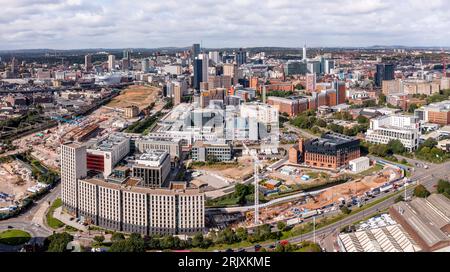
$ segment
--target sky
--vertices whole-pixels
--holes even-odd
[[[220,47],[254,47],[263,46],[302,47],[305,42],[311,47],[333,47],[385,45],[426,46],[450,47],[450,1],[446,0],[278,0],[83,0],[0,0],[0,50],[31,49],[46,48],[59,49],[110,48],[138,48],[183,47],[202,42],[203,47],[209,48]]]

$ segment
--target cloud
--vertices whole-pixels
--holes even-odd
[[[60,49],[104,47],[102,48],[185,46],[202,40],[205,47],[300,46],[306,40],[310,46],[368,46],[376,44],[397,45],[417,45],[450,46],[450,2],[443,0],[406,0],[402,1],[390,0],[245,0],[192,0],[188,1],[174,0],[99,0],[95,1],[81,0],[0,0],[2,11],[0,18],[0,49],[49,48]]]

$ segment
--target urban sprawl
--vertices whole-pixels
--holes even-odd
[[[212,49],[195,44],[188,48],[103,50],[31,50],[0,52],[0,251],[60,251],[70,247],[92,251],[252,251],[405,252],[450,250],[450,94],[449,50],[437,48],[378,47],[356,48],[255,48]]]

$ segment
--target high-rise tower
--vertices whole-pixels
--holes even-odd
[[[306,60],[307,59],[306,52],[307,54],[306,44],[306,40],[303,48],[303,60]]]

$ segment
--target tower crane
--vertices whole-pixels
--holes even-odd
[[[245,143],[243,143],[243,146],[246,150],[252,157],[254,161],[254,212],[254,223],[255,225],[259,225],[259,170],[263,168],[263,165],[256,154],[252,154],[249,149]]]

